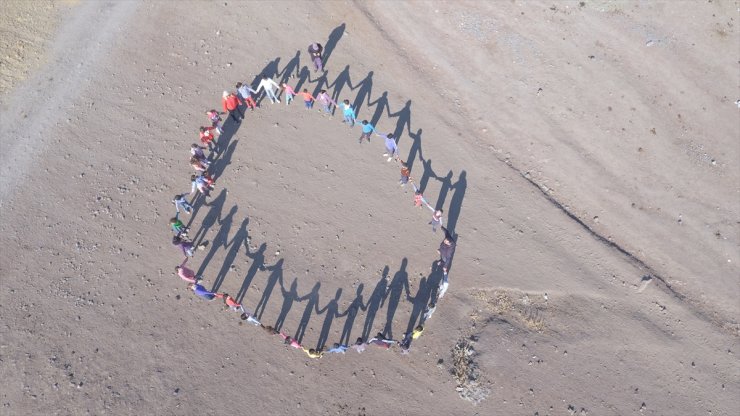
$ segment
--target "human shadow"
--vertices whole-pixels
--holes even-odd
[[[340,72],[332,83],[328,84],[326,89],[330,89],[333,88],[332,94],[332,98],[335,102],[340,103],[341,99],[341,93],[345,86],[345,85],[352,89],[352,86],[349,73],[349,65],[346,65],[344,69]],[[333,108],[332,113],[333,115],[336,110],[336,107]]]
[[[409,153],[407,159],[406,157],[406,162],[410,171],[412,168],[418,154],[419,161],[423,161],[421,137],[422,129],[418,129],[416,133],[411,133],[409,130],[409,137],[412,139],[412,143],[409,149]]]
[[[405,129],[410,132],[411,120],[411,100],[408,100],[405,105],[402,109],[396,112],[389,115],[390,118],[397,118],[394,134],[397,144],[400,140],[400,138]]]
[[[248,235],[247,227],[249,219],[245,218],[235,233],[232,239],[224,246],[229,248],[221,267],[216,277],[211,292],[217,292],[234,262],[242,246],[246,246]]]
[[[230,143],[226,150],[221,152],[218,156],[211,164],[208,170],[211,175],[217,180],[222,175],[226,168],[230,164],[237,145],[239,140],[236,140],[232,143]]]
[[[298,50],[295,55],[286,65],[280,73],[279,71],[276,75],[282,77],[278,83],[280,85],[289,81],[293,74],[297,77],[299,76],[300,62],[300,50]]]
[[[419,286],[414,297],[407,296],[408,301],[412,302],[412,310],[409,317],[409,321],[406,329],[406,333],[411,332],[416,326],[416,324],[419,320],[428,303],[432,293],[432,286],[427,277],[423,277],[419,282]]]
[[[261,299],[256,305],[254,313],[258,319],[261,319],[268,302],[277,283],[282,280],[282,271],[283,259],[281,258],[272,266],[268,267],[271,271],[263,290]]]
[[[460,174],[457,182],[452,186],[453,192],[449,206],[447,228],[454,237],[455,233],[456,224],[458,220],[467,186],[466,176],[466,172],[464,169]]]
[[[338,288],[335,294],[335,297],[328,302],[327,305],[322,308],[317,308],[315,312],[319,315],[324,314],[324,320],[317,344],[317,349],[320,349],[324,347],[328,338],[331,327],[334,319],[344,316],[347,312],[340,314],[338,303],[342,293],[342,288]]]
[[[437,177],[433,170],[432,165],[432,160],[430,159],[426,160],[422,158],[421,161],[423,167],[423,171],[422,176],[419,181],[419,190],[423,193],[427,186],[428,182],[431,177]]]
[[[434,300],[436,304],[440,283],[444,280],[444,275],[443,268],[439,265],[437,260],[432,262],[430,269],[431,271],[427,279],[427,283],[429,287],[430,291],[428,300]],[[423,324],[423,315],[419,324]]]
[[[216,219],[220,227],[217,233],[211,241],[209,251],[201,262],[196,275],[202,275],[215,254],[220,249],[228,246],[228,236],[234,216],[238,209],[239,208],[235,205],[231,207],[230,211],[223,219],[217,218]]]
[[[375,106],[375,110],[370,122],[372,125],[377,127],[377,124],[380,120],[383,115],[383,111],[385,110],[387,115],[390,116],[388,101],[387,96],[387,91],[384,91],[381,96],[376,99],[375,101],[371,102],[368,101],[368,107]]]
[[[299,301],[307,301],[302,317],[296,330],[294,338],[300,343],[302,340],[309,322],[312,314],[315,310],[318,311],[317,305],[319,296],[320,282],[317,282],[311,291],[306,295],[297,299]]]
[[[238,302],[242,301],[258,270],[265,270],[264,259],[265,261],[265,252],[267,247],[267,243],[262,243],[258,250],[253,253],[249,253],[249,248],[247,248],[247,257],[251,258],[252,262],[243,281],[236,298]]]
[[[363,339],[368,339],[371,333],[375,317],[379,309],[382,308],[385,303],[387,290],[389,267],[385,266],[382,273],[382,277],[376,285],[366,305],[366,313],[363,327],[362,336]]]
[[[202,242],[208,230],[216,224],[216,222],[220,220],[226,197],[226,192],[224,188],[219,193],[210,203],[211,208],[202,220],[199,228],[192,238],[193,244],[197,246]]]
[[[324,46],[322,57],[323,66],[326,67],[329,59],[332,53],[336,47],[339,41],[343,35],[346,27],[345,22],[340,25],[332,30],[326,43]]]
[[[328,72],[324,71],[322,75],[314,80],[311,80],[310,71],[309,74],[308,81],[310,84],[314,83],[316,84],[314,90],[312,94],[315,98],[320,92],[320,91],[328,89]]]
[[[299,297],[297,293],[297,280],[298,279],[294,278],[291,284],[290,290],[285,290],[283,283],[282,276],[282,272],[279,276],[279,281],[283,298],[283,304],[279,315],[275,323],[274,328],[279,331],[282,327],[289,312],[295,302],[299,300]]]
[[[408,262],[407,258],[403,258],[400,269],[395,274],[388,287],[387,295],[387,303],[388,301],[386,321],[383,332],[386,337],[392,338],[392,325],[394,317],[402,295],[404,291],[407,297],[409,294],[409,289],[408,274],[406,270]]]
[[[451,187],[452,183],[451,181],[453,176],[453,171],[452,173],[451,169],[445,177],[437,177],[438,181],[442,182],[435,207],[436,210],[442,209],[448,193]]]
[[[308,81],[309,81],[310,75],[310,71],[308,67],[304,66],[300,68],[300,71],[298,76],[298,80],[295,87],[295,91],[297,92],[301,92],[304,87],[304,83]]]
[[[357,94],[353,103],[353,108],[358,119],[359,119],[360,110],[364,102],[367,102],[369,107],[370,105],[369,99],[372,89],[372,79],[374,72],[370,71],[366,77],[366,78],[359,82],[357,86],[353,89],[358,89]]]
[[[358,286],[354,300],[350,303],[345,311],[342,315],[346,316],[343,329],[339,343],[347,345],[350,343],[351,337],[351,332],[354,325],[354,322],[360,310],[366,311],[366,307],[363,302],[362,292],[365,286],[361,283]]]

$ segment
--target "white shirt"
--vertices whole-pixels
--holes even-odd
[[[265,79],[262,79],[257,88],[257,92],[261,89],[269,90],[274,92],[274,89],[278,89],[279,85],[273,80],[269,78]]]

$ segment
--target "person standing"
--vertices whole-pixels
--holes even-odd
[[[323,65],[322,56],[323,48],[321,44],[317,43],[312,43],[308,48],[308,52],[315,67],[315,71],[323,71]]]
[[[310,110],[313,106],[313,104],[316,100],[313,96],[308,90],[304,88],[300,95],[302,95],[304,102],[305,108]]]
[[[172,201],[176,208],[176,212],[179,214],[181,207],[186,213],[191,214],[194,208],[190,204],[185,198],[186,194],[181,194],[179,195],[175,195]]]
[[[445,227],[441,227],[445,234],[444,240],[440,244],[438,251],[440,258],[437,264],[443,268],[443,272],[445,277],[447,276],[450,264],[456,248],[456,242],[453,237]]]
[[[399,151],[396,143],[395,138],[393,133],[388,133],[387,135],[377,134],[376,135],[384,139],[385,146],[386,152],[383,156],[388,157],[387,162],[389,162],[394,159],[397,159]]]
[[[189,162],[194,170],[199,173],[204,172],[207,170],[208,166],[208,162],[199,160],[196,156],[191,156]]]
[[[241,319],[250,323],[251,323],[256,326],[260,326],[262,325],[252,314],[245,311],[243,311],[243,306],[242,308],[240,304],[240,308],[242,309],[242,313],[240,316]]]
[[[218,153],[218,147],[215,141],[215,135],[211,132],[217,127],[209,127],[201,126],[199,130],[199,136],[201,143],[208,146],[209,151],[213,152]]]
[[[383,334],[379,332],[376,336],[368,341],[368,345],[373,345],[386,349],[390,348],[390,346],[397,342],[390,339],[385,338]]]
[[[347,123],[350,128],[354,126],[356,120],[356,116],[354,108],[350,104],[348,99],[346,99],[342,102],[341,106],[343,113],[343,123]]]
[[[251,94],[257,94],[257,91],[253,90],[248,84],[244,84],[239,81],[236,85],[237,92],[245,104],[253,111],[255,110],[256,104]]]
[[[178,236],[174,236],[172,240],[172,244],[180,249],[186,257],[193,257],[195,248],[202,250],[205,247],[206,243],[202,243],[196,247],[190,242]]]
[[[235,122],[239,123],[240,121],[244,119],[244,115],[239,107],[239,106],[243,104],[242,100],[234,94],[227,91],[223,91],[222,98],[222,104],[224,112],[229,112],[229,114]],[[239,117],[236,117],[238,113]]]
[[[320,358],[322,357],[324,353],[319,349],[312,349],[314,348],[309,349],[303,348],[303,351],[311,358]]]
[[[282,84],[282,90],[285,91],[285,97],[286,105],[289,105],[297,94],[293,88],[293,87],[288,84],[285,82],[283,83]]]
[[[365,351],[368,344],[364,342],[363,338],[362,337],[358,337],[355,343],[356,344],[353,344],[351,348],[355,349],[358,353],[361,353]]]
[[[443,211],[444,210],[440,209],[434,211],[431,221],[428,224],[432,225],[432,228],[433,232],[436,232],[438,226],[441,227],[443,226]]]
[[[175,271],[181,279],[189,283],[198,284],[202,279],[201,277],[196,275],[194,271],[184,266],[188,260],[187,256],[181,265],[175,267]]]
[[[316,96],[316,100],[322,104],[323,111],[328,114],[331,114],[331,103],[336,107],[337,103],[330,97],[326,90],[321,90],[317,97]]]
[[[223,133],[222,126],[222,120],[219,113],[214,109],[212,109],[205,112],[211,122],[213,127],[217,130],[218,134],[222,134]]]
[[[412,180],[411,182],[415,193],[414,196],[414,206],[417,207],[421,207],[422,205],[426,206],[429,210],[434,211],[434,210],[428,202],[424,197],[421,191]]]
[[[401,186],[403,186],[409,181],[410,175],[410,170],[408,167],[407,163],[403,161],[400,161],[401,167],[400,173],[401,175],[400,180],[399,182]]]
[[[275,90],[279,89],[279,85],[273,80],[265,75],[263,75],[261,80],[257,88],[257,91],[264,90],[266,95],[270,99],[271,103],[280,102],[279,98],[276,95]]]
[[[170,226],[172,230],[175,234],[177,236],[187,237],[187,234],[189,230],[182,222],[179,218],[179,212],[177,212],[175,217],[170,219]]]
[[[204,152],[207,148],[208,147],[197,145],[199,144],[192,143],[191,146],[190,152],[191,156],[195,157],[199,160],[203,161],[207,161],[207,158]]]
[[[331,348],[326,351],[327,355],[329,353],[340,353],[345,354],[346,351],[349,347],[346,345],[341,344],[337,343],[334,343],[332,348]]]
[[[220,294],[209,291],[204,287],[197,283],[188,283],[188,289],[193,291],[196,295],[202,298],[207,300],[211,300],[217,297],[221,297]]]
[[[362,143],[363,139],[366,139],[369,144],[370,140],[371,134],[375,132],[375,127],[366,120],[361,121],[362,133],[359,139],[359,143]]]

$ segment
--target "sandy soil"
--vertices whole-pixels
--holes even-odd
[[[35,70],[39,68],[44,61],[44,51],[48,49],[48,43],[55,31],[61,14],[65,12],[70,1],[58,2],[40,0],[28,1],[9,0],[3,3],[3,11],[0,15],[0,61],[0,100],[2,100],[11,89]]]
[[[738,362],[738,264],[740,260],[740,147],[737,2],[665,3],[590,1],[562,3],[472,2],[325,2],[314,4],[263,2],[100,2],[81,2],[64,13],[45,54],[49,60],[3,97],[0,186],[1,290],[0,414],[331,414],[728,415],[740,412],[740,366]],[[197,300],[172,270],[182,260],[170,243],[171,196],[189,190],[188,147],[205,121],[203,110],[220,106],[220,94],[238,81],[255,82],[263,72],[312,91],[321,88],[359,105],[359,119],[375,120],[379,131],[400,133],[399,146],[431,204],[442,208],[459,241],[447,293],[408,355],[372,348],[312,359],[252,326],[218,303]],[[263,320],[313,348],[383,331],[394,339],[415,326],[442,273],[433,265],[441,235],[428,229],[429,211],[413,207],[412,190],[398,186],[398,166],[385,161],[381,140],[358,144],[359,130],[296,104],[263,102],[240,126],[227,121],[221,143],[226,150],[212,162],[219,181],[210,207],[197,203],[190,234],[210,244],[191,261],[210,287],[236,295]],[[326,77],[305,74],[307,44],[315,40],[327,45]],[[355,315],[346,312],[359,303],[369,306]]]

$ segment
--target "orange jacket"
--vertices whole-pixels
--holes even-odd
[[[231,94],[225,98],[222,99],[222,102],[224,111],[230,111],[235,110],[238,106],[243,104],[242,100],[233,94]]]

